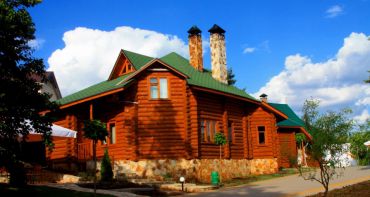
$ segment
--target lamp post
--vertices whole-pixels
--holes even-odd
[[[182,187],[182,191],[184,191],[184,187],[185,179],[182,175],[179,179],[180,183],[181,181]]]

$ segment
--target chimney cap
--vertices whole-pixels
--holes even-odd
[[[226,32],[225,30],[220,27],[216,24],[214,24],[211,29],[208,30],[208,32],[212,33],[210,34],[217,33],[221,33],[222,34]]]
[[[260,95],[260,98],[267,98],[268,95],[264,93]]]
[[[195,25],[191,27],[187,32],[191,35],[196,35],[201,33],[201,30]]]

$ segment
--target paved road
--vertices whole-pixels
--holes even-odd
[[[293,175],[269,180],[252,183],[247,185],[213,191],[209,192],[189,194],[189,196],[221,197],[222,196],[251,196],[255,197],[274,196],[304,196],[317,193],[323,191],[323,187],[319,183],[315,181],[306,181],[301,177],[297,175]],[[342,176],[331,181],[330,189],[340,188],[346,185],[350,185],[359,182],[370,180],[370,166],[363,167],[349,167],[345,169]]]

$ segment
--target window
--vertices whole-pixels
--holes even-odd
[[[158,83],[157,78],[151,78],[150,81],[150,94],[152,99],[157,99],[158,97]]]
[[[214,142],[214,136],[216,132],[217,128],[217,121],[213,120],[202,120],[201,123],[201,141],[204,142]]]
[[[233,140],[233,128],[234,126],[232,121],[228,121],[228,139],[230,144]]]
[[[202,120],[201,123],[201,141],[204,142],[206,138],[205,137],[205,132],[206,124],[205,120]]]
[[[110,124],[109,128],[110,136],[109,134],[110,140],[110,144],[115,144],[116,142],[116,129],[115,124]]]
[[[102,145],[115,144],[116,142],[116,128],[114,123],[109,123],[107,127],[108,127],[108,135],[104,141],[102,141]]]
[[[159,78],[159,81],[158,78],[150,78],[150,98],[153,99],[159,99],[157,98],[163,99],[167,99],[168,97],[168,83],[167,78]]]
[[[265,126],[258,126],[258,134],[259,144],[265,144]]]

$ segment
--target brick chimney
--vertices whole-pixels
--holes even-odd
[[[196,69],[200,71],[203,71],[203,55],[202,46],[201,31],[197,26],[193,26],[188,30],[189,36],[188,34],[189,44],[190,64]]]
[[[227,84],[227,75],[226,56],[225,37],[224,33],[226,32],[222,28],[215,24],[212,28],[207,31],[210,32],[210,41],[211,57],[212,73],[212,77],[217,80],[223,83]]]

